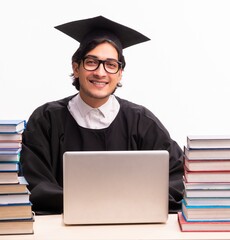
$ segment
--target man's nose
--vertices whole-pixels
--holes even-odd
[[[106,73],[106,72],[103,62],[100,62],[98,68],[94,71],[101,75],[105,75]]]

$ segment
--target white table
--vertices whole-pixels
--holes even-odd
[[[170,240],[174,239],[178,240],[179,239],[187,240],[185,239],[230,239],[230,232],[200,232],[202,233],[194,232],[181,232],[177,220],[177,214],[170,214],[168,220],[166,224],[147,224],[125,225],[121,225],[77,226],[64,226],[62,219],[62,215],[57,215],[35,216],[34,229],[34,235],[11,235],[6,236],[0,235],[0,240],[69,240],[76,240],[78,239],[83,240],[87,239],[88,240],[92,239],[93,240],[108,240],[112,239],[114,240],[125,239],[129,240],[146,239],[144,240],[166,239]]]

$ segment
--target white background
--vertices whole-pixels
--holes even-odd
[[[0,0],[0,119],[27,119],[35,108],[48,101],[57,100],[73,94],[76,90],[71,83],[71,56],[79,46],[77,42],[55,29],[54,26],[67,22],[101,15],[140,31],[152,40],[126,49],[124,53],[127,64],[123,76],[123,87],[115,92],[118,96],[146,106],[158,117],[181,147],[186,144],[186,137],[190,134],[230,134],[230,113],[229,109],[230,97],[230,0],[193,0],[189,1],[177,0],[122,0],[61,0]]]

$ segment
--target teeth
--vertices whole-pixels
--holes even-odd
[[[108,83],[100,82],[92,81],[93,84],[98,85],[102,85],[100,86],[105,85]]]

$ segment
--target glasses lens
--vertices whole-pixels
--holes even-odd
[[[119,69],[120,66],[118,62],[114,60],[106,60],[104,63],[105,70],[110,73],[117,73]]]
[[[85,58],[83,62],[83,65],[86,70],[92,71],[97,69],[99,65],[99,61],[97,59],[91,58]]]

